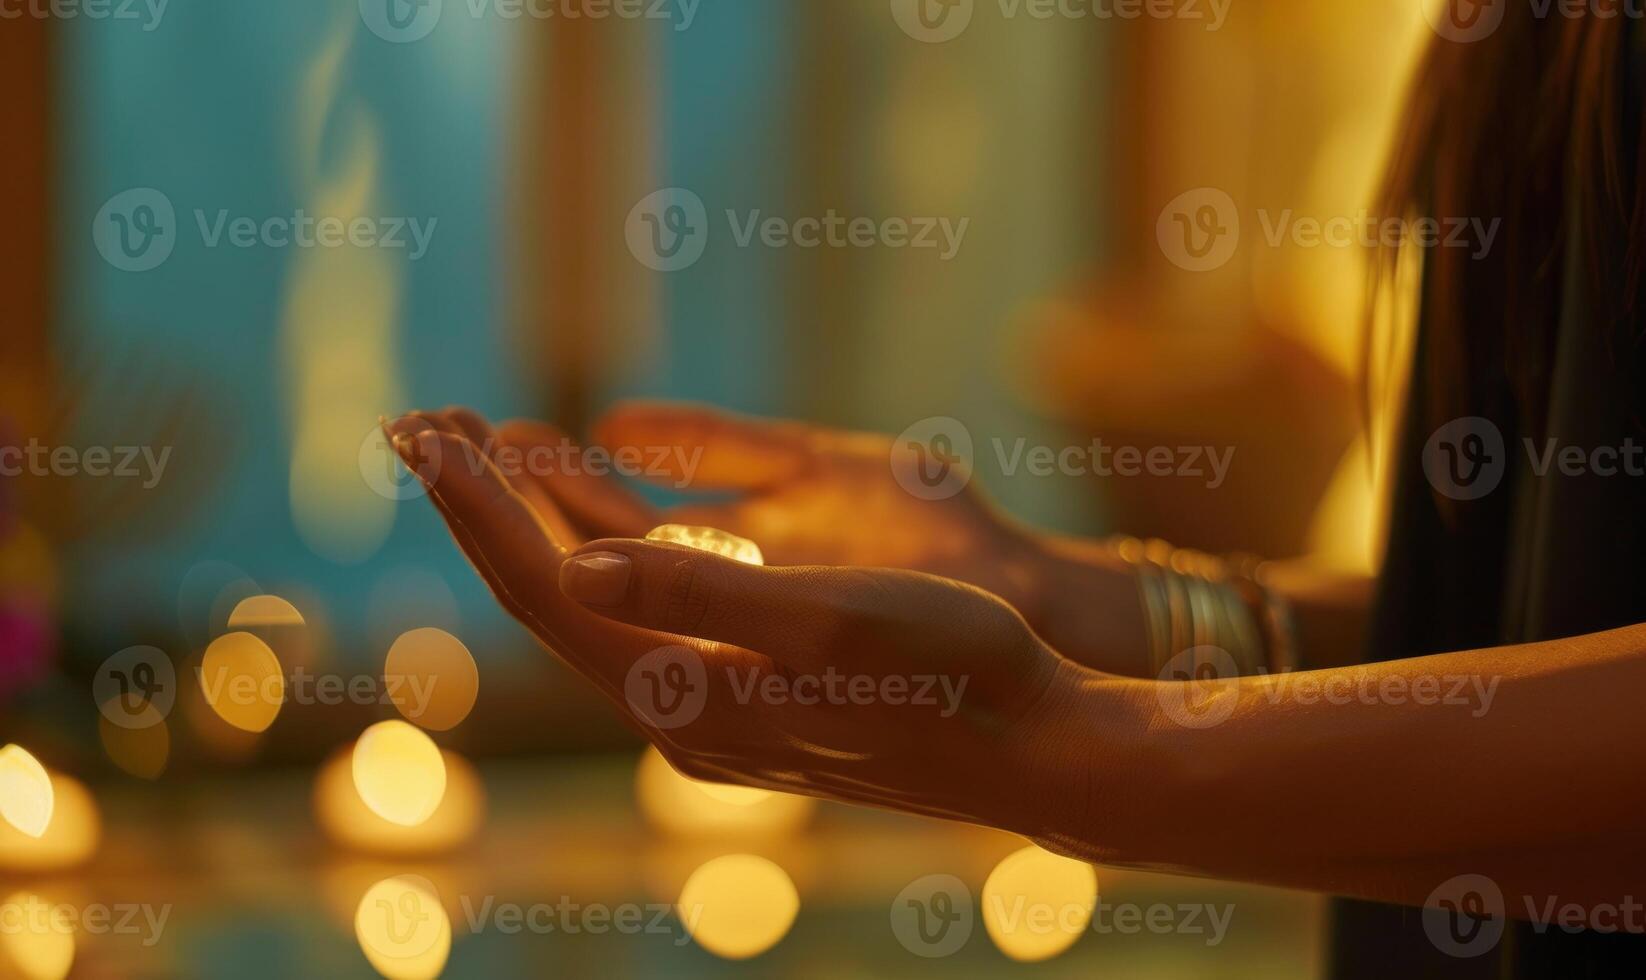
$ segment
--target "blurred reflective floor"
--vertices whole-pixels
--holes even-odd
[[[1000,833],[832,805],[821,806],[806,829],[784,838],[690,841],[669,838],[646,824],[635,804],[635,759],[485,764],[486,826],[468,846],[442,857],[398,860],[352,854],[325,838],[314,818],[312,771],[171,786],[164,795],[138,784],[98,786],[104,836],[96,861],[77,873],[37,877],[3,876],[7,895],[23,889],[83,912],[111,909],[111,920],[77,929],[74,977],[374,978],[355,927],[356,911],[377,882],[400,875],[420,875],[437,891],[452,931],[444,977],[634,976],[859,977],[955,976],[1281,978],[1319,975],[1324,902],[1306,894],[1098,868],[1099,908],[1071,948],[1046,962],[1018,963],[1004,955],[986,924],[981,893],[992,868],[1025,842]],[[717,957],[689,937],[672,907],[689,875],[706,862],[729,852],[759,855],[783,868],[799,893],[799,912],[787,934],[766,952],[741,962]],[[956,952],[932,958],[916,956],[894,931],[895,906],[912,882],[952,874],[969,888],[973,915],[960,923]],[[730,897],[762,912],[762,897]]]

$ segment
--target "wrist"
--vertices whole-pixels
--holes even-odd
[[[1151,673],[1147,622],[1134,569],[1103,543],[1041,536],[1031,541],[1039,588],[1033,616],[1025,614],[1036,631],[1055,649],[1086,667],[1122,676],[1145,676]]]
[[[1155,683],[1114,677],[1064,659],[1020,742],[1018,770],[1023,776],[1022,812],[1008,828],[1049,849],[1085,860],[1116,865],[1158,865],[1168,860],[1161,833],[1190,809],[1180,801],[1187,747],[1174,726],[1160,726]]]

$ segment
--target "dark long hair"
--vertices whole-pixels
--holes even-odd
[[[1501,25],[1489,37],[1468,44],[1438,37],[1420,62],[1379,202],[1379,213],[1393,217],[1502,219],[1500,233],[1487,255],[1476,258],[1469,249],[1435,248],[1423,256],[1420,319],[1424,354],[1411,380],[1419,395],[1412,403],[1428,427],[1465,415],[1482,415],[1517,424],[1526,436],[1541,436],[1547,405],[1554,339],[1564,303],[1580,299],[1594,329],[1605,330],[1617,356],[1638,356],[1639,338],[1633,331],[1646,252],[1646,198],[1642,194],[1642,106],[1628,48],[1640,37],[1615,0],[1589,5],[1617,16],[1560,16],[1557,2],[1540,19],[1526,0],[1495,0],[1506,5]],[[1401,249],[1392,245],[1376,255],[1369,298],[1375,314],[1381,287],[1395,281]],[[1583,297],[1564,297],[1566,262],[1581,261]]]

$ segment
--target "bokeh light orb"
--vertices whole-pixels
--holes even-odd
[[[1004,955],[1021,962],[1036,962],[1053,958],[1070,948],[1088,928],[1097,901],[1098,881],[1092,865],[1053,854],[1037,846],[1029,846],[1007,856],[991,871],[982,888],[982,915],[989,937]]]
[[[479,678],[476,662],[469,650],[457,637],[439,628],[420,628],[403,633],[391,646],[386,659],[384,673],[386,694],[404,718],[428,730],[447,731],[461,723],[472,710],[478,694]]]
[[[790,930],[799,912],[799,894],[788,874],[771,860],[750,854],[730,854],[710,860],[694,871],[686,881],[676,902],[676,914],[694,941],[706,950],[727,960],[741,960],[756,956],[775,946]]]
[[[0,949],[5,953],[0,959],[29,980],[63,980],[71,971],[76,951],[76,942],[69,916],[58,916],[59,908],[36,893],[21,890],[0,901]]]
[[[636,771],[636,798],[648,824],[668,835],[683,838],[708,838],[721,837],[741,839],[782,836],[802,830],[815,812],[817,802],[811,798],[773,791],[694,780],[677,772],[655,747],[649,746],[642,755]]]
[[[331,840],[352,850],[399,857],[445,853],[473,839],[484,822],[486,801],[483,784],[471,763],[455,753],[444,749],[441,754],[446,774],[446,786],[440,802],[428,819],[412,827],[385,820],[364,803],[352,779],[352,746],[334,753],[323,765],[316,778],[313,800],[317,821]]]
[[[450,920],[432,883],[416,875],[403,875],[378,881],[362,897],[355,914],[355,932],[362,952],[375,970],[390,980],[432,980],[441,974],[451,951],[452,933]]]
[[[110,761],[124,772],[145,780],[155,780],[164,773],[170,757],[171,741],[169,726],[153,702],[145,702],[135,713],[124,707],[106,703],[99,716],[99,739]],[[110,719],[120,717],[126,724],[117,724]]]
[[[285,679],[279,659],[264,640],[249,632],[232,632],[217,638],[207,648],[199,668],[199,681],[201,693],[217,715],[232,726],[246,732],[259,733],[267,730],[277,717],[285,701]]]
[[[84,784],[59,772],[48,771],[54,803],[49,825],[40,837],[32,837],[13,827],[8,821],[0,820],[0,869],[22,873],[48,873],[74,868],[88,861],[96,852],[101,836],[101,823],[94,799]]]
[[[13,743],[0,748],[0,817],[13,828],[36,840],[45,834],[52,819],[54,806],[54,788],[45,768],[26,750]]]
[[[428,735],[405,721],[389,720],[372,725],[360,736],[351,754],[351,772],[355,789],[360,798],[371,811],[391,823],[414,827],[430,819],[441,803],[447,788],[447,773],[440,750]]]

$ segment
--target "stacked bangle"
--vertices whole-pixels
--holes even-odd
[[[1188,549],[1177,549],[1162,541],[1122,538],[1113,543],[1113,551],[1134,570],[1147,623],[1153,675],[1159,677],[1180,654],[1199,648],[1215,648],[1227,654],[1241,675],[1293,670],[1296,665],[1290,613],[1283,599],[1264,584],[1264,567],[1259,560],[1243,556],[1226,560]]]

